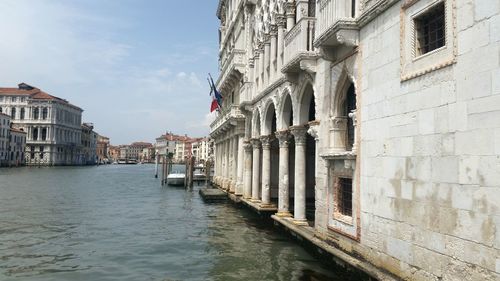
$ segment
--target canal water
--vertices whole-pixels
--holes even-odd
[[[171,187],[161,187],[158,180],[153,177],[154,165],[109,165],[97,167],[73,167],[0,169],[0,280],[248,280],[356,280],[343,272],[334,272],[284,235],[279,233],[248,210],[228,204],[207,204],[202,201],[196,188],[192,191]]]

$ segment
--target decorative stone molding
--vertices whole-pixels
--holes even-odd
[[[291,127],[290,128],[290,132],[293,134],[296,146],[297,145],[306,145],[307,129],[305,126],[293,126]]]
[[[432,0],[407,0],[402,6],[400,13],[400,53],[401,75],[401,81],[406,81],[426,74],[439,69],[452,65],[456,63],[457,47],[456,15],[455,0],[442,0],[438,1]],[[434,7],[438,3],[445,3],[445,46],[422,55],[417,56],[416,51],[415,21],[414,19],[430,8]]]
[[[319,140],[319,122],[317,121],[311,121],[309,125],[309,129],[307,131],[308,134],[312,136],[315,140],[317,143]]]

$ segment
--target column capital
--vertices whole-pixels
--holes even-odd
[[[244,150],[247,152],[251,152],[253,147],[252,142],[251,144],[250,140],[245,140],[243,144]]]
[[[304,126],[293,126],[289,128],[294,137],[295,143],[297,145],[305,145],[306,143],[306,138],[307,128]]]
[[[279,29],[279,27],[284,27],[286,22],[286,17],[280,14],[278,15],[276,15],[276,23]]]
[[[319,121],[314,121],[309,123],[309,129],[307,131],[308,134],[311,135],[317,142],[319,139]]]
[[[291,139],[291,135],[289,131],[290,130],[284,130],[280,131],[274,132],[279,141],[279,146],[282,147],[287,148],[289,144]]]
[[[287,2],[283,4],[285,5],[284,6],[287,17],[295,16],[295,13],[296,7],[294,2]]]
[[[274,137],[273,135],[267,135],[263,136],[260,136],[260,140],[263,149],[270,149],[271,143]]]
[[[253,147],[253,149],[259,149],[261,145],[261,143],[259,139],[260,138],[254,138],[250,139],[250,141]]]

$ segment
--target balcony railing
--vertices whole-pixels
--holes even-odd
[[[219,90],[224,90],[225,85],[228,79],[227,78],[234,74],[233,72],[236,70],[241,73],[245,72],[244,71],[245,65],[245,54],[246,54],[245,50],[237,49],[232,49],[230,53],[222,57],[221,64],[221,70],[219,78],[217,82],[217,87],[218,85]]]
[[[316,8],[316,14],[317,22],[315,36],[316,40],[315,44],[318,45],[317,43],[318,41],[323,42],[329,39],[324,37],[329,37],[332,30],[336,28],[340,24],[346,23],[349,24],[354,23],[354,19],[356,12],[356,6],[357,0],[318,0]]]
[[[284,57],[284,65],[283,67],[286,73],[290,69],[294,68],[300,61],[301,57],[314,56],[315,54],[315,49],[313,45],[314,40],[315,26],[316,19],[311,17],[302,17],[297,24],[285,35],[284,42],[285,46]]]
[[[237,119],[244,118],[244,116],[237,105],[234,105],[223,108],[215,120],[210,124],[211,132],[215,132],[216,131],[224,125],[228,123],[232,118]]]

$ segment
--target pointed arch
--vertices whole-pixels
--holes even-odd
[[[312,85],[309,81],[304,84],[302,89],[301,94],[299,98],[299,102],[297,105],[297,125],[300,125],[308,123],[310,121],[316,120],[316,111],[315,92]]]
[[[260,137],[261,133],[261,116],[260,111],[258,107],[256,107],[253,112],[252,117],[252,129],[251,134],[252,138],[255,138]]]
[[[293,126],[294,112],[293,107],[294,109],[294,105],[289,89],[285,89],[283,92],[281,97],[280,106],[278,110],[278,126],[280,130],[284,130],[290,128],[288,127]]]
[[[265,106],[263,108],[263,116],[262,121],[263,119],[262,134],[265,135],[269,135],[274,133],[277,129],[277,119],[275,102],[271,99],[269,99]]]

